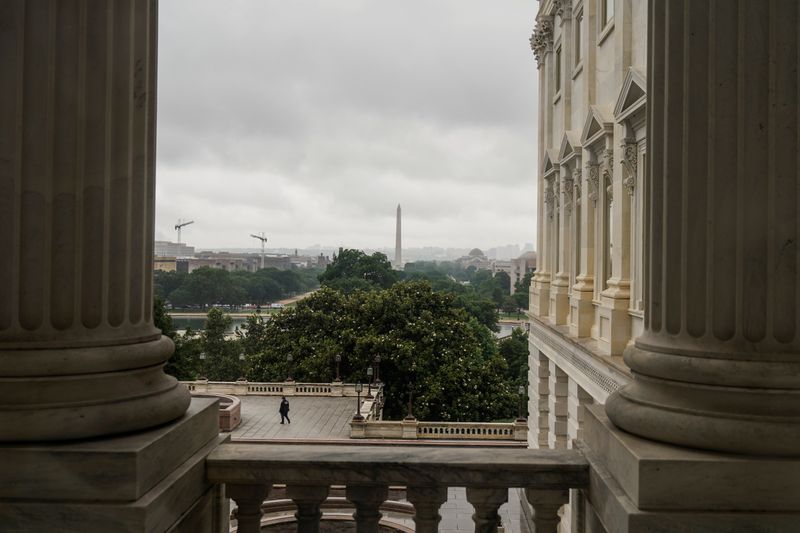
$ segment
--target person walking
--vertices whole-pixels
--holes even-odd
[[[289,403],[285,396],[282,396],[281,404],[280,405],[279,412],[281,416],[281,424],[284,424],[285,419],[290,425],[291,421],[288,416],[289,410]]]

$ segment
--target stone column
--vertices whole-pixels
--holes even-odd
[[[163,373],[162,366],[173,350],[173,344],[154,327],[152,315],[152,251],[154,231],[155,118],[157,12],[154,0],[47,2],[18,0],[0,3],[0,197],[0,441],[73,439],[131,431],[164,423],[183,415],[189,403],[188,391]]]
[[[547,449],[549,444],[549,359],[532,344],[530,344],[529,369],[529,382],[530,386],[528,411],[529,441],[529,447]]]
[[[568,168],[562,167],[562,171],[555,175],[555,180],[560,180],[558,208],[559,215],[558,244],[557,248],[558,258],[556,274],[551,286],[551,318],[555,325],[567,324],[569,315],[570,305],[569,297],[570,289],[570,279],[572,267],[572,225],[573,199],[573,178]]]
[[[583,438],[582,430],[585,405],[593,403],[593,399],[573,378],[568,378],[568,388],[567,409],[568,413],[567,436],[567,448],[571,449],[575,447],[575,442]]]
[[[570,321],[570,334],[579,337],[589,337],[594,323],[594,307],[592,303],[594,296],[594,268],[596,192],[591,178],[598,173],[597,164],[592,162],[588,156],[588,152],[584,151],[583,161],[587,161],[585,170],[576,169],[575,183],[580,184],[576,190],[576,197],[580,193],[580,203],[579,207],[581,211],[580,224],[580,269],[576,278],[576,282],[572,289],[571,302],[571,313],[576,314]]]
[[[798,91],[799,4],[792,0],[743,0],[736,2],[650,0],[648,69],[649,223],[645,332],[624,355],[636,380],[609,399],[605,409],[613,422],[630,433],[678,445],[749,454],[798,455],[800,438],[800,286],[798,275],[800,220],[798,188]]]
[[[549,447],[553,449],[563,449],[567,447],[567,434],[568,412],[567,405],[568,383],[569,378],[567,374],[557,366],[554,362],[550,361],[549,366]]]

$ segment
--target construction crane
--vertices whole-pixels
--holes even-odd
[[[261,269],[265,268],[265,245],[268,239],[265,236],[264,232],[261,232],[259,235],[251,234],[251,237],[255,238],[261,241]]]
[[[179,218],[177,223],[174,227],[177,231],[177,241],[179,245],[181,242],[181,232],[182,228],[189,225],[194,223],[194,221],[185,221],[185,222],[180,219]]]

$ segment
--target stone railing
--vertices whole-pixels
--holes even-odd
[[[425,422],[414,419],[398,421],[372,420],[368,419],[362,422],[356,421],[351,422],[351,438],[451,440],[482,440],[527,442],[528,422],[523,420],[507,423],[451,422]]]
[[[338,382],[326,383],[303,383],[290,381],[282,382],[250,382],[243,380],[232,382],[220,382],[203,380],[181,381],[192,393],[203,393],[226,394],[238,396],[254,395],[267,396],[307,396],[356,397],[355,384]],[[382,385],[373,385],[372,390],[373,395],[381,394]],[[369,388],[365,384],[361,395],[363,399]]]
[[[499,524],[498,508],[508,500],[508,488],[522,488],[534,511],[533,521],[536,533],[557,533],[560,518],[557,510],[569,500],[569,489],[587,488],[589,480],[589,463],[577,450],[534,450],[436,447],[423,449],[411,447],[253,444],[238,442],[221,445],[207,457],[206,474],[210,482],[226,484],[226,494],[237,503],[238,533],[256,533],[261,531],[262,505],[274,484],[285,484],[286,497],[296,505],[297,532],[318,531],[322,514],[319,507],[327,500],[331,485],[345,485],[345,497],[355,508],[354,518],[358,532],[377,532],[381,516],[380,508],[389,495],[389,486],[406,486],[406,500],[415,507],[416,532],[436,532],[440,519],[439,508],[447,500],[447,487],[466,487],[467,500],[474,506],[475,531],[493,531]]]

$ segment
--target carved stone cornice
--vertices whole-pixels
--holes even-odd
[[[599,194],[599,164],[592,162],[586,164],[587,174],[588,195],[593,204],[596,204]]]
[[[530,39],[531,48],[536,59],[539,69],[543,65],[544,57],[547,52],[552,51],[553,43],[553,16],[539,16],[532,35]]]
[[[623,152],[623,157],[621,161],[624,176],[623,185],[628,192],[629,196],[633,196],[635,190],[637,178],[638,152],[637,144],[632,139],[624,139],[621,144]]]
[[[555,14],[563,21],[571,19],[572,13],[572,0],[554,0],[553,5],[555,10]]]

